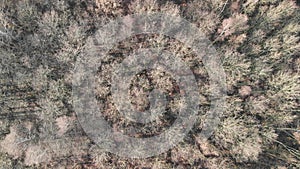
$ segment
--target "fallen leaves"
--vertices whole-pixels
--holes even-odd
[[[218,29],[219,37],[222,41],[223,40],[231,35],[235,33],[236,34],[245,30],[248,28],[247,21],[248,23],[248,16],[244,14],[236,13],[231,17],[223,20],[221,27]]]
[[[57,125],[59,129],[57,133],[60,137],[61,136],[66,133],[69,128],[70,128],[71,124],[73,124],[76,119],[75,115],[71,116],[73,117],[63,116],[56,119],[56,125]]]
[[[210,156],[219,157],[220,155],[219,153],[214,146],[209,143],[208,140],[202,139],[204,138],[196,137],[195,139],[201,151],[204,155],[205,156]]]
[[[294,132],[293,134],[298,143],[300,144],[300,132]]]
[[[249,96],[251,94],[252,90],[250,86],[244,85],[246,86],[242,86],[239,90],[239,94],[243,97]]]
[[[18,144],[18,141],[19,137],[17,133],[17,129],[16,126],[12,126],[11,128],[10,126],[10,132],[0,144],[0,147],[1,151],[5,152],[12,156],[13,156],[14,159],[16,159],[22,156],[22,148],[21,144]]]

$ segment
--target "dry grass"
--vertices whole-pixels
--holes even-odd
[[[2,0],[0,6],[0,161],[0,168],[163,168],[299,168],[300,159],[299,108],[300,86],[299,57],[300,53],[299,38],[300,19],[299,4],[297,0],[235,0],[231,1],[221,0],[192,0],[185,3],[177,1],[135,0],[92,0],[82,1],[60,0],[49,1],[31,0]],[[176,16],[181,16],[198,26],[211,41],[217,50],[226,74],[227,92],[226,100],[227,104],[219,126],[210,139],[204,140],[199,137],[202,125],[203,114],[199,113],[199,121],[183,142],[165,153],[146,159],[125,159],[113,154],[101,151],[93,141],[83,131],[77,119],[72,104],[72,77],[76,59],[85,51],[87,38],[93,35],[101,25],[112,19],[129,14],[163,12]],[[191,51],[178,41],[167,37],[155,35],[137,35],[119,43],[104,57],[96,79],[98,85],[95,89],[97,99],[105,108],[103,114],[116,130],[129,134],[134,130],[134,137],[140,137],[158,134],[172,124],[172,114],[184,103],[178,96],[180,92],[172,76],[162,71],[154,70],[138,74],[132,81],[130,94],[132,103],[140,110],[146,109],[149,104],[147,97],[151,90],[158,88],[170,95],[168,106],[169,113],[166,118],[156,123],[144,125],[138,125],[122,118],[112,102],[110,78],[113,67],[122,61],[129,54],[142,47],[161,47],[172,52],[190,66],[198,81],[202,111],[207,111],[210,105],[207,73],[201,60],[197,59]]]

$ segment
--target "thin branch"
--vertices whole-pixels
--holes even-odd
[[[275,129],[282,130],[293,131],[300,132],[300,130],[299,129],[291,128],[277,128]]]
[[[227,5],[229,0],[227,0],[223,6],[222,10],[221,11],[218,15],[219,17],[225,9]]]

